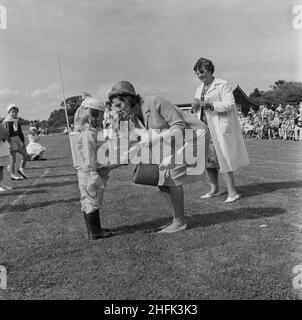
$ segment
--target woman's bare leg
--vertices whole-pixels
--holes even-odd
[[[210,195],[218,193],[219,189],[218,182],[218,170],[214,168],[208,168],[207,170],[210,186],[210,191],[209,193]]]
[[[165,231],[172,231],[186,224],[184,213],[184,195],[182,186],[172,186],[174,187],[159,186],[159,188],[167,202],[172,214],[173,218],[173,223],[164,229],[162,230]]]
[[[223,173],[224,180],[227,187],[228,193],[228,197],[229,197],[233,198],[237,193],[235,185],[234,177],[233,172],[226,172],[228,173]]]

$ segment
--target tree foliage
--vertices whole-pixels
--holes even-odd
[[[274,84],[270,86],[270,90],[266,91],[260,91],[257,87],[250,93],[249,97],[255,104],[261,105],[267,103],[277,105],[281,104],[284,105],[290,104],[293,105],[297,105],[302,99],[302,82],[297,82],[281,80],[277,80]]]
[[[47,122],[48,126],[53,128],[66,127],[66,119],[64,107],[64,101],[62,101],[60,105],[63,108],[52,111],[49,118]],[[74,115],[83,100],[83,96],[74,96],[66,99],[65,100],[66,105],[69,124],[73,124],[74,120]]]

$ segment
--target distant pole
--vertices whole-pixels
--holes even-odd
[[[59,54],[57,51],[57,59],[59,68],[60,78],[61,85],[62,89],[62,93],[64,106],[65,114],[67,125],[68,133],[70,130],[69,122],[68,118],[67,109],[65,98],[65,93],[63,84],[62,73]]]

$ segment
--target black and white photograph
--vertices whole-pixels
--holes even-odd
[[[273,1],[223,0],[0,0],[0,300],[97,300],[100,304],[99,315],[106,319],[113,316],[135,318],[164,315],[201,317],[202,300],[302,300],[302,0]]]

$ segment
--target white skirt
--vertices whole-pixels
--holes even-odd
[[[27,145],[26,149],[27,153],[31,156],[37,156],[41,154],[42,152],[46,151],[46,148],[42,146],[40,146],[42,145],[36,142],[31,142]]]

